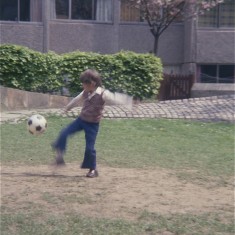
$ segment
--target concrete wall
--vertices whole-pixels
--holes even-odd
[[[154,41],[154,36],[151,34],[149,26],[145,24],[119,24],[119,31],[120,32],[119,39],[119,50],[130,50],[141,53],[145,53],[153,51]],[[164,64],[168,65],[175,64],[183,64],[183,57],[184,43],[183,45],[184,28],[183,24],[176,24],[172,26],[161,35],[159,43],[159,55],[162,60]]]
[[[115,29],[112,24],[87,23],[76,23],[58,22],[54,21],[50,23],[50,28],[49,26],[50,34],[50,39],[49,46],[50,50],[54,51],[57,53],[62,53],[71,52],[75,50],[86,51],[98,52],[103,54],[110,53],[114,53],[118,51],[118,47],[116,39],[119,36],[115,34]]]
[[[235,31],[233,30],[201,30],[197,30],[197,51],[196,62],[199,63],[205,63],[230,64],[235,63]]]
[[[224,84],[206,83],[194,83],[191,92],[191,96],[192,98],[207,97],[213,96],[228,95],[234,95],[235,88],[235,84]]]
[[[43,52],[43,27],[42,23],[25,23],[4,22],[0,23],[0,44],[16,44],[25,46],[37,51]]]
[[[76,50],[97,52],[103,54],[115,53],[121,50],[129,50],[141,53],[147,53],[153,51],[154,38],[150,31],[149,26],[145,24],[120,24],[116,25],[110,24],[88,23],[79,23],[57,22],[50,22],[50,38],[49,49],[58,53],[70,52]],[[183,42],[184,28],[182,23],[171,27],[164,33],[160,39],[159,48],[159,54],[164,64],[182,64],[184,59],[183,56],[184,46]]]
[[[54,95],[45,94],[25,91],[11,88],[8,88],[0,86],[0,93],[1,109],[2,111],[6,110],[10,111],[11,110],[34,109],[47,108],[63,108],[71,99],[70,97],[66,97]]]

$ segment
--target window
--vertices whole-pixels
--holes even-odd
[[[205,83],[234,83],[235,77],[235,66],[233,65],[202,65],[200,66],[199,67],[199,78],[200,82]]]
[[[0,16],[0,20],[9,21],[13,21],[18,20],[18,8],[17,1],[15,0],[5,0],[0,1],[0,8],[1,12]]]
[[[91,20],[95,20],[95,10],[94,12],[95,6],[95,1],[89,0],[73,0],[72,3],[72,19],[78,19]]]
[[[39,0],[1,0],[0,3],[0,20],[3,21],[34,21],[38,22],[42,21],[42,8],[41,1]]]
[[[133,5],[130,4],[131,1],[129,0],[121,0],[121,7],[120,20],[123,22],[144,22],[145,20],[144,14],[145,10],[141,6],[138,8]],[[178,23],[183,21],[183,16],[184,15],[180,14],[173,16],[169,13],[172,11],[170,7],[166,8],[162,8],[158,9],[160,13],[161,14],[154,14],[157,12],[150,14],[150,18],[152,18],[152,21],[156,21],[159,20],[159,24],[167,19],[169,19],[166,21],[170,21],[171,18],[174,18],[173,21]]]
[[[56,19],[62,19],[83,20],[91,20],[107,22],[112,20],[112,1],[110,0],[55,0],[55,5]]]
[[[199,15],[198,22],[199,27],[235,27],[235,2],[232,0],[230,0],[218,5],[214,8],[200,16]]]
[[[142,18],[141,10],[135,7],[130,5],[129,0],[121,0],[121,17],[120,15],[121,21],[138,22],[144,21],[143,16]]]
[[[56,18],[59,19],[68,19],[69,17],[69,1],[67,0],[56,0]]]

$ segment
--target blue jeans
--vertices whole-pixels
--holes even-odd
[[[81,168],[96,169],[96,156],[95,143],[99,128],[99,123],[91,123],[81,120],[79,117],[61,131],[59,136],[53,145],[54,148],[63,152],[67,151],[66,150],[67,142],[67,138],[71,135],[76,133],[77,132],[84,130],[85,134],[86,145],[85,150],[83,163],[81,164]]]

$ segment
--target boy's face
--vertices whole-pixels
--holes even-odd
[[[91,83],[82,83],[83,89],[88,92],[92,92],[96,89],[96,85],[95,82],[92,81]]]

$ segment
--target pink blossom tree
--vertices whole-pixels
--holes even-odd
[[[184,20],[188,18],[192,18],[204,13],[217,5],[217,4],[222,3],[227,0],[128,0],[132,7],[133,6],[139,8],[142,14],[142,16],[147,22],[150,28],[151,33],[154,37],[154,45],[153,52],[156,56],[158,53],[158,49],[159,39],[163,32],[174,22],[180,20]]]

